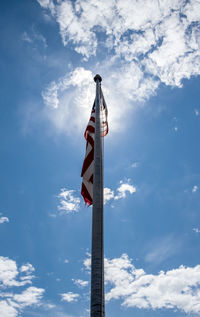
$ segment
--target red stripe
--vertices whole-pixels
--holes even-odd
[[[81,194],[83,196],[85,203],[86,204],[90,206],[91,205],[93,201],[88,191],[87,190],[86,185],[85,187],[84,183],[82,183]]]
[[[84,160],[81,175],[83,177],[83,181],[85,178],[85,183],[82,182],[82,184],[81,193],[83,197],[85,202],[87,205],[91,205],[93,203],[93,199],[91,196],[93,196],[93,191],[90,195],[88,190],[88,186],[92,186],[93,182],[93,172],[91,169],[91,175],[89,180],[84,177],[88,169],[93,162],[94,160],[94,139],[95,129],[94,125],[95,121],[95,101],[94,103],[89,121],[85,131],[84,136],[87,142],[86,143],[86,155],[87,155]],[[104,137],[108,132],[107,113],[107,109],[103,94],[102,94],[101,98],[103,98],[103,105],[101,105],[100,112],[100,117],[102,121],[100,126],[101,136]],[[87,153],[89,144],[91,145],[91,149],[89,153]]]
[[[106,131],[103,131],[102,134],[103,137],[107,135],[109,130],[108,128],[108,124],[106,124],[107,126],[106,127]]]
[[[85,159],[83,163],[82,171],[81,173],[81,177],[85,176],[84,175],[84,174],[90,165],[94,158],[94,149],[93,147]]]
[[[87,142],[90,143],[91,146],[94,147],[94,140],[90,135],[89,133],[87,137]]]
[[[91,133],[95,133],[95,128],[92,126],[88,125],[85,131],[85,134],[84,134],[86,141],[87,139],[88,132]]]

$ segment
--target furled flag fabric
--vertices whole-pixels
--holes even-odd
[[[85,202],[87,205],[91,205],[93,202],[93,183],[94,161],[94,151],[95,129],[95,100],[94,103],[91,114],[90,119],[86,128],[84,136],[86,140],[86,153],[85,158],[83,164],[81,175],[82,179],[82,184],[81,193],[83,197]],[[104,137],[108,132],[107,112],[107,108],[103,95],[102,90],[100,90],[100,120],[101,136]]]

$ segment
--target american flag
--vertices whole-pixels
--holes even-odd
[[[94,102],[91,114],[90,119],[87,126],[85,131],[84,136],[86,140],[86,153],[85,158],[83,164],[81,175],[82,179],[82,184],[81,193],[83,197],[85,202],[87,205],[91,205],[93,202],[93,183],[94,161],[94,150],[95,128],[95,100]],[[104,137],[108,132],[107,112],[107,108],[103,95],[101,88],[100,91],[100,122],[101,136]]]

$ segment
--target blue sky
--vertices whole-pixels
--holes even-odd
[[[30,316],[69,317],[89,317],[91,225],[91,208],[85,207],[80,192],[81,182],[80,173],[85,153],[84,131],[88,121],[95,94],[94,74],[98,73],[103,77],[102,86],[108,107],[109,133],[105,138],[105,254],[106,310],[107,316],[167,317],[198,316],[200,312],[200,214],[200,155],[199,144],[200,122],[200,2],[196,0],[153,1],[111,0],[107,1],[85,0],[74,1],[66,0],[20,0],[1,4],[0,18],[1,52],[0,64],[1,68],[0,163],[0,240],[0,312],[3,317]]]

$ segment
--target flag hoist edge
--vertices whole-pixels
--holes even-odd
[[[82,168],[81,176],[82,178],[82,182],[81,195],[83,196],[84,200],[87,205],[91,205],[93,202],[93,185],[94,163],[94,151],[95,129],[95,100],[94,102],[90,118],[84,134],[84,136],[86,140],[86,153]],[[107,108],[103,94],[101,88],[100,91],[100,122],[101,136],[104,137],[108,132],[107,112]]]

